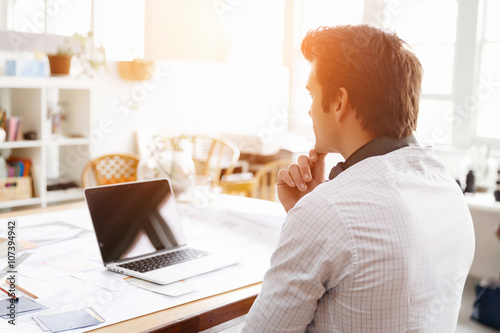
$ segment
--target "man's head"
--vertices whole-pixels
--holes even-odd
[[[321,87],[321,107],[326,114],[331,111],[332,102],[347,101],[363,129],[374,137],[385,136],[400,138],[408,136],[416,129],[423,71],[420,63],[415,55],[405,47],[405,43],[396,34],[385,32],[367,25],[348,26],[322,27],[308,32],[302,43],[301,49],[305,58],[313,64],[311,75]]]

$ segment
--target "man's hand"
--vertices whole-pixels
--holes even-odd
[[[298,158],[298,162],[290,165],[287,171],[285,168],[279,171],[277,184],[278,196],[281,203],[287,212],[294,207],[298,200],[313,190],[317,186],[325,181],[325,161],[326,153],[321,154],[316,152],[314,149],[310,149],[309,156],[302,155]]]

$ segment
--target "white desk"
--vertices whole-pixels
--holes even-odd
[[[192,209],[183,205],[182,210],[187,216],[185,225],[187,238],[190,246],[205,248],[210,250],[225,249],[240,254],[243,259],[240,264],[186,280],[197,286],[198,290],[181,296],[171,297],[138,288],[123,281],[123,275],[107,271],[102,267],[91,270],[106,278],[109,284],[106,289],[79,279],[63,271],[59,271],[60,276],[49,282],[42,282],[22,274],[37,269],[40,273],[52,271],[43,264],[70,257],[79,258],[102,265],[97,245],[92,230],[90,218],[86,207],[82,204],[63,210],[51,207],[45,210],[36,210],[37,214],[17,216],[20,239],[22,239],[22,227],[56,221],[64,221],[89,231],[78,237],[28,250],[33,253],[19,268],[18,284],[41,297],[39,302],[49,307],[48,312],[62,308],[69,309],[91,306],[106,319],[106,323],[74,332],[87,331],[146,315],[169,308],[179,309],[179,305],[198,300],[216,294],[253,284],[253,286],[222,295],[216,301],[222,304],[228,301],[257,294],[260,288],[259,283],[268,267],[270,255],[275,247],[285,213],[280,204],[253,199],[222,195],[213,200],[210,206],[202,209]],[[16,317],[18,325],[15,329],[0,318],[0,331],[25,332],[43,332],[28,315]],[[18,215],[13,213],[0,214],[2,227],[6,224],[6,219]],[[147,328],[142,320],[140,330],[151,328],[158,325],[158,321],[151,320]],[[123,326],[115,324],[104,331],[123,331]],[[216,303],[205,302],[205,307],[212,306]],[[170,318],[163,318],[162,323],[169,322]],[[187,311],[200,311],[196,307]]]
[[[498,278],[500,275],[500,240],[496,237],[496,232],[500,225],[500,202],[495,201],[493,193],[477,193],[473,194],[466,194],[465,197],[473,219],[476,242],[475,255],[470,271],[470,275],[479,278]]]
[[[497,201],[496,202],[493,193],[484,193],[466,194],[465,196],[469,209],[485,212],[496,213],[500,214],[500,202]]]

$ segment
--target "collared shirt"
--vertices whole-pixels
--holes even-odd
[[[471,218],[461,190],[447,172],[444,166],[429,149],[416,146],[408,146],[383,155],[369,157],[355,163],[332,180],[321,185],[300,200],[289,212],[282,229],[279,242],[271,260],[271,267],[265,275],[261,291],[247,317],[243,332],[455,332],[463,287],[473,258],[474,248],[474,232]]]
[[[332,169],[329,175],[329,180],[333,179],[343,171],[355,164],[369,157],[383,155],[395,150],[414,144],[414,145],[418,144],[414,136],[410,134],[410,136],[400,139],[385,136],[376,138],[370,141],[358,149],[347,158],[345,162],[340,162],[335,166]]]

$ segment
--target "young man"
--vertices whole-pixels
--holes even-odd
[[[310,111],[316,140],[314,149],[279,174],[278,189],[280,201],[288,212],[277,247],[271,259],[271,267],[265,276],[261,292],[246,318],[245,332],[455,332],[463,287],[473,258],[474,246],[474,233],[470,215],[460,189],[431,150],[418,145],[412,134],[416,127],[423,69],[417,58],[396,35],[366,25],[320,28],[308,33],[302,43],[302,52],[312,66],[307,86],[312,98]],[[330,180],[325,182],[325,155],[332,152],[339,152],[346,160],[332,169]]]

